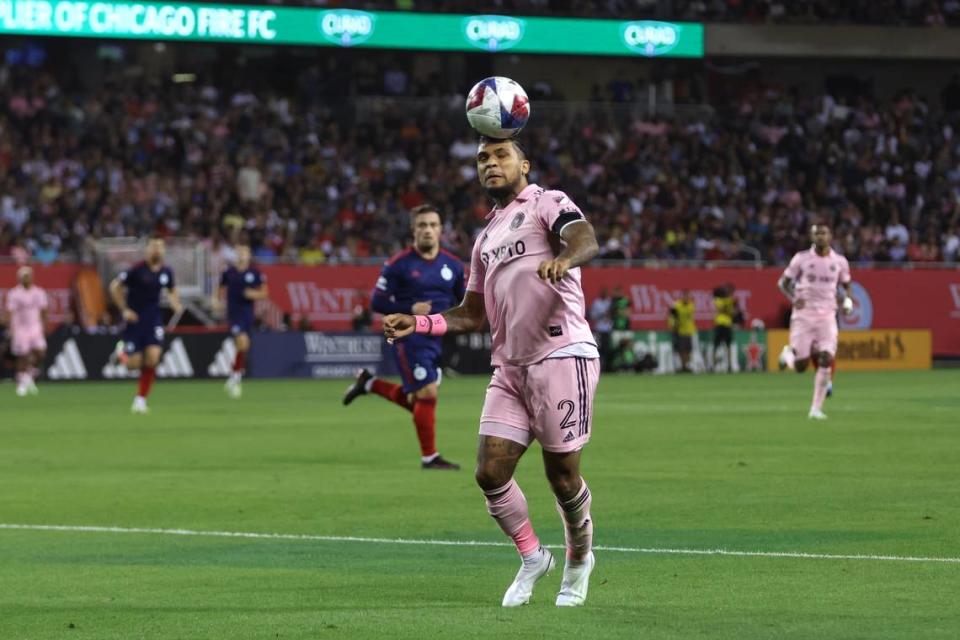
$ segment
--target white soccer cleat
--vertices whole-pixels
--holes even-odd
[[[27,386],[23,384],[18,384],[16,388],[16,395],[19,397],[25,397],[28,392]]]
[[[146,398],[140,396],[136,396],[131,407],[131,413],[138,414],[145,414],[149,412],[149,409],[146,402]]]
[[[225,391],[229,397],[233,399],[237,399],[241,398],[242,394],[242,387],[240,382],[231,378],[226,381],[225,386]]]
[[[795,366],[795,354],[791,346],[789,344],[784,346],[778,358],[779,369],[782,371],[786,369],[794,370]]]
[[[522,565],[513,582],[507,590],[503,598],[502,607],[518,607],[529,603],[535,583],[541,578],[549,573],[555,566],[555,561],[552,555],[547,549],[540,547],[533,561]]]
[[[822,412],[822,410],[816,409],[811,409],[808,415],[808,419],[823,421],[823,420],[827,420],[827,415]]]
[[[29,395],[39,395],[39,390],[37,386],[32,379],[27,385],[26,390]]]
[[[568,559],[565,565],[561,587],[556,600],[556,607],[571,607],[582,606],[585,602],[587,595],[590,576],[595,565],[595,558],[593,552],[590,552],[582,564],[575,566],[571,566]]]

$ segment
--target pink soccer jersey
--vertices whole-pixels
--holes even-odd
[[[467,290],[483,294],[492,337],[492,365],[528,365],[538,362],[562,347],[581,342],[594,343],[593,335],[585,318],[585,305],[579,268],[571,269],[563,280],[555,285],[538,277],[537,270],[542,261],[552,259],[559,253],[560,242],[558,237],[564,226],[584,219],[582,212],[564,192],[545,190],[531,183],[504,209],[496,208],[487,216],[489,223],[474,245]]]
[[[837,310],[837,290],[840,283],[845,284],[851,281],[849,264],[846,258],[831,249],[827,256],[819,256],[813,247],[807,250],[799,252],[793,257],[783,274],[795,282],[794,299],[800,299],[804,301],[803,309],[798,309],[793,313],[802,315],[807,312],[819,314],[828,313],[835,314]]]
[[[42,322],[41,311],[47,308],[48,302],[46,293],[40,288],[34,285],[27,289],[19,285],[8,291],[6,299],[6,307],[10,315],[10,327],[12,335],[12,347],[15,355],[23,355],[35,350],[44,350],[46,346],[44,338],[44,328]]]

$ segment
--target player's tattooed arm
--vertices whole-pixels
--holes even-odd
[[[447,332],[456,333],[467,333],[481,330],[486,320],[484,301],[483,295],[469,290],[460,305],[449,310],[442,314],[446,322]],[[391,314],[384,317],[383,322],[384,334],[388,340],[393,340],[403,338],[413,333],[417,322],[412,314]]]
[[[484,299],[483,295],[474,291],[467,291],[460,305],[449,310],[442,314],[447,324],[447,331],[455,333],[467,333],[479,331],[483,328],[486,318]]]
[[[538,269],[538,276],[543,280],[548,280],[554,284],[560,281],[569,270],[580,266],[588,262],[598,254],[599,248],[594,228],[588,221],[583,220],[573,224],[569,224],[563,229],[561,237],[566,242],[566,246],[554,259],[541,262]]]
[[[778,287],[785,297],[792,302],[794,302],[794,281],[790,278],[786,276],[782,276],[778,282]]]

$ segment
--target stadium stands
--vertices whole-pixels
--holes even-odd
[[[462,97],[447,88],[442,95],[422,99],[425,88],[411,84],[392,96],[362,96],[356,82],[349,104],[329,75],[307,68],[291,93],[269,93],[243,85],[167,84],[117,80],[98,91],[67,90],[65,80],[46,72],[0,67],[0,257],[45,262],[82,255],[87,238],[154,233],[194,237],[217,248],[245,233],[261,261],[290,260],[310,263],[379,259],[398,249],[407,223],[403,211],[429,199],[449,213],[446,243],[464,256],[490,204],[474,179],[474,141],[462,118]],[[806,227],[813,218],[827,218],[836,224],[838,241],[852,262],[956,261],[960,242],[960,150],[956,143],[960,85],[955,78],[943,92],[943,105],[932,105],[909,90],[884,103],[865,95],[854,99],[804,95],[768,87],[742,93],[712,108],[692,106],[650,116],[634,98],[635,87],[624,80],[594,91],[597,102],[559,104],[539,98],[523,141],[535,165],[535,181],[567,190],[596,223],[606,259],[738,259],[781,263],[806,241]]]

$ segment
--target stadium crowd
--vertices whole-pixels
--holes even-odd
[[[917,26],[939,26],[960,24],[960,0],[648,0],[300,0],[295,4],[323,8],[342,8],[375,10],[489,14],[571,16],[618,19],[645,19],[714,22],[734,22],[790,24],[820,24],[824,23]],[[287,0],[266,0],[266,4],[292,4]],[[250,4],[243,0],[229,0],[237,4]]]
[[[475,177],[475,141],[462,116],[462,95],[404,98],[418,89],[395,86],[400,97],[348,97],[327,76],[308,69],[288,95],[197,83],[163,85],[117,80],[97,92],[66,91],[56,77],[42,71],[0,67],[0,259],[50,261],[82,254],[88,238],[153,234],[191,237],[223,252],[242,235],[254,246],[258,261],[291,260],[313,263],[382,258],[399,249],[407,237],[406,210],[429,200],[446,214],[445,243],[465,257],[490,205]],[[576,113],[557,105],[539,104],[521,140],[535,167],[531,180],[567,191],[596,224],[605,259],[757,259],[780,264],[807,242],[806,229],[814,218],[834,223],[838,247],[854,262],[956,261],[960,247],[960,81],[953,79],[936,106],[907,90],[888,103],[862,97],[805,96],[768,87],[744,92],[714,108],[677,109],[675,116],[648,116],[633,99],[634,85],[624,81],[596,92],[603,102],[581,103]]]

